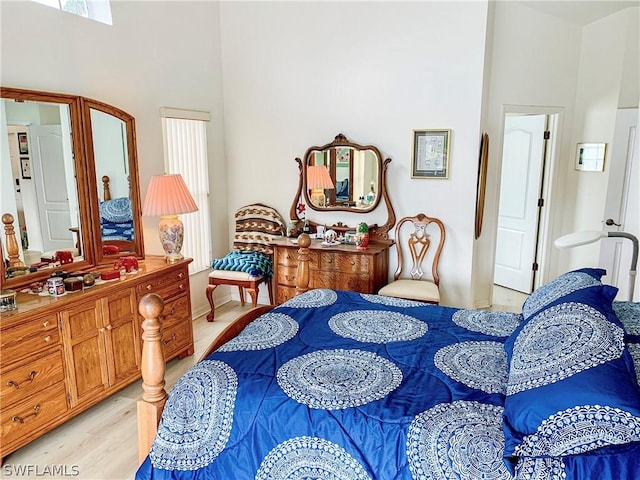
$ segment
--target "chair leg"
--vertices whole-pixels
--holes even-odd
[[[217,286],[218,285],[208,285],[205,292],[206,296],[207,299],[210,306],[210,311],[206,318],[208,322],[212,322],[214,321],[215,309],[213,298],[213,292]]]
[[[244,290],[242,286],[238,286],[241,305],[242,306],[246,305],[245,304]]]
[[[249,294],[251,298],[252,302],[252,308],[255,308],[257,305],[258,287],[254,288],[248,288],[247,291]]]
[[[272,278],[267,281],[268,292],[269,296],[270,305],[274,305],[273,292]]]

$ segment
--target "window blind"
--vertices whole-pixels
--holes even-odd
[[[165,149],[165,169],[167,173],[180,173],[200,210],[196,212],[180,216],[184,226],[185,236],[182,250],[183,256],[193,258],[193,262],[189,266],[189,273],[192,274],[209,269],[212,255],[209,204],[208,160],[207,153],[206,124],[210,115],[206,112],[194,112],[185,110],[161,108]]]

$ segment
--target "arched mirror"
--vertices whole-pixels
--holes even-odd
[[[307,149],[303,160],[297,158],[300,170],[300,180],[297,192],[290,210],[290,218],[295,219],[298,199],[303,198],[306,205],[311,209],[319,212],[340,211],[356,213],[367,213],[373,211],[382,201],[386,207],[388,215],[387,221],[382,225],[370,225],[371,236],[381,239],[386,239],[388,230],[395,224],[395,215],[386,190],[386,172],[390,159],[383,160],[378,148],[371,145],[361,145],[350,141],[342,134],[338,134],[331,143],[320,146],[313,146]],[[355,228],[340,223],[331,226],[336,230],[345,231]],[[312,220],[310,224],[317,225]]]
[[[92,209],[98,213],[97,219],[93,221],[94,237],[99,246],[97,252],[98,262],[119,255],[141,255],[143,251],[141,222],[135,138],[134,118],[125,112],[114,107],[94,100],[83,99],[82,104],[87,138],[92,138],[87,144],[87,159],[93,159],[92,165],[94,170],[91,174],[91,188],[97,197]]]
[[[128,198],[133,222],[129,240],[119,246],[116,254],[132,254],[142,257],[144,252],[141,233],[139,196],[134,121],[133,117],[111,106],[78,96],[1,87],[0,92],[1,101],[0,212],[3,221],[0,242],[3,260],[0,267],[3,288],[17,288],[49,277],[55,268],[71,271],[83,271],[113,259],[106,256],[101,233],[99,195],[96,177],[100,162],[116,163],[103,158],[120,158],[121,168],[104,174],[115,178],[122,196]],[[121,192],[121,180],[129,184],[128,191]]]

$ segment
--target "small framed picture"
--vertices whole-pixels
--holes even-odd
[[[31,167],[30,160],[28,157],[24,157],[20,159],[21,171],[23,180],[24,179],[31,179]]]
[[[575,170],[583,171],[604,172],[604,165],[606,150],[606,143],[578,143],[576,151]]]
[[[413,130],[412,169],[411,178],[433,178],[446,179],[449,175],[449,162],[451,130]]]
[[[29,154],[29,150],[27,137],[27,133],[25,132],[17,133],[19,152],[19,154],[23,155],[27,155]]]

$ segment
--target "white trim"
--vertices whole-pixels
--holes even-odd
[[[210,122],[210,112],[200,111],[179,109],[167,107],[160,107],[160,114],[162,118],[169,118],[191,120]]]

